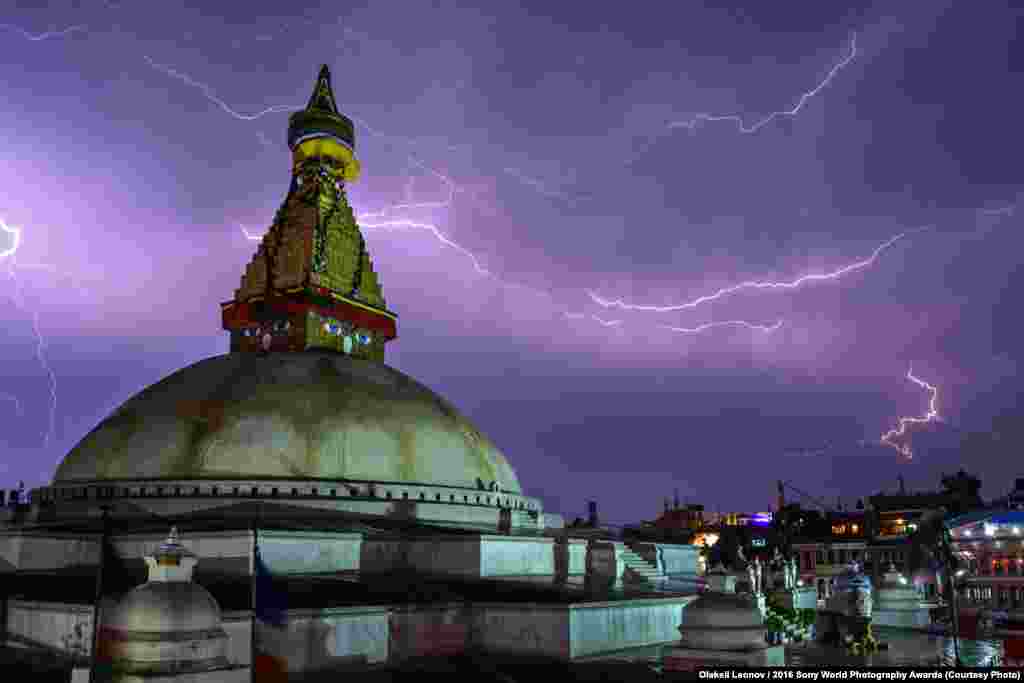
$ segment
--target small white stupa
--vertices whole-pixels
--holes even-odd
[[[901,575],[897,571],[894,565],[890,564],[890,568],[883,577],[881,584],[877,590],[873,615],[873,623],[877,625],[900,628],[926,628],[930,623],[930,610],[924,605],[916,589]]]
[[[115,681],[132,681],[156,676],[186,679],[190,681],[219,681],[232,680],[232,668],[227,658],[229,640],[222,626],[219,605],[207,590],[192,581],[193,570],[198,561],[196,556],[180,544],[176,528],[172,528],[169,536],[152,555],[144,558],[148,568],[148,581],[129,592],[103,618],[100,638],[106,640],[113,663]]]
[[[692,670],[708,666],[785,666],[785,653],[783,645],[769,646],[766,640],[766,630],[761,613],[753,596],[748,594],[735,594],[736,577],[726,571],[722,564],[717,564],[706,576],[707,589],[697,600],[683,608],[682,623],[679,628],[682,637],[680,645],[665,649],[663,664],[666,671]]]

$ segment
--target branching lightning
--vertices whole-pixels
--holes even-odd
[[[49,380],[50,401],[49,424],[44,436],[43,446],[47,446],[54,433],[57,404],[57,381],[56,376],[45,355],[46,342],[40,330],[38,312],[34,310],[31,313],[32,327],[36,342],[36,357],[46,373]],[[21,290],[21,284],[17,277],[16,270],[16,258],[21,242],[21,230],[13,226],[9,226],[0,218],[0,230],[11,236],[12,243],[10,247],[0,252],[0,259],[7,261],[7,270],[8,276],[14,285],[14,292],[12,299],[18,309],[25,312],[26,308]],[[20,403],[15,402],[19,409],[20,415]]]
[[[683,303],[666,305],[631,304],[621,299],[605,299],[589,289],[588,294],[593,301],[604,308],[616,308],[625,310],[662,313],[666,313],[692,309],[744,290],[787,290],[796,289],[808,283],[829,280],[835,280],[845,275],[871,266],[885,250],[908,235],[930,229],[930,226],[900,233],[875,248],[870,256],[828,272],[807,274],[788,281],[747,281],[721,289],[709,295],[704,295]]]
[[[898,422],[898,427],[885,432],[880,438],[881,443],[892,447],[903,456],[908,459],[913,458],[913,452],[909,442],[901,444],[894,439],[903,439],[908,436],[907,429],[912,424],[923,424],[941,420],[937,407],[938,391],[937,387],[915,376],[911,366],[908,370],[906,378],[928,392],[930,396],[926,414],[921,417],[901,417]]]
[[[75,25],[59,31],[50,31],[37,34],[34,34],[14,24],[4,23],[0,25],[0,29],[7,29],[19,33],[27,40],[37,42],[65,36],[75,32],[87,30],[85,25]]]
[[[406,154],[410,164],[435,177],[446,187],[446,193],[443,199],[429,202],[417,202],[409,201],[388,206],[378,211],[358,214],[357,219],[360,225],[369,230],[421,230],[430,233],[438,242],[459,252],[468,258],[478,274],[496,279],[504,286],[536,292],[550,299],[550,294],[536,291],[527,286],[502,281],[483,265],[482,261],[474,252],[451,239],[435,223],[422,221],[395,215],[401,212],[451,209],[459,187],[451,178],[433,168],[412,154]],[[270,114],[300,110],[302,106],[290,105],[274,105],[251,114],[245,114],[234,109],[216,94],[213,88],[170,66],[158,63],[146,55],[145,60],[151,67],[196,89],[228,115],[242,121],[253,121]],[[681,333],[697,333],[720,326],[743,326],[749,329],[770,332],[776,330],[779,325],[767,326],[741,321],[727,321],[720,323],[710,323],[693,328],[664,328]],[[541,189],[550,190],[540,181],[527,177],[513,169],[506,169],[506,172],[544,194]],[[605,327],[615,327],[622,324],[622,320],[606,321],[597,316],[578,314],[562,311],[568,318],[586,317]],[[393,139],[354,115],[352,118],[372,135],[388,140]],[[249,232],[245,226],[238,224],[247,239],[257,241],[263,237]],[[411,194],[411,176],[406,188],[407,199]],[[567,195],[558,195],[562,198],[575,200]],[[546,196],[552,196],[549,191]]]
[[[695,115],[688,120],[674,121],[669,124],[669,129],[684,128],[693,131],[699,124],[728,121],[736,124],[738,129],[741,133],[748,134],[754,133],[775,120],[782,117],[795,117],[802,110],[806,103],[827,87],[837,74],[855,59],[858,54],[856,44],[856,34],[851,34],[849,53],[829,70],[825,77],[812,89],[802,94],[792,108],[785,110],[773,112],[749,126],[745,124],[742,115],[718,115],[703,113]]]

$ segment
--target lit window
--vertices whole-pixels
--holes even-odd
[[[995,535],[995,526],[987,524],[984,527],[984,531],[985,535],[990,537]]]

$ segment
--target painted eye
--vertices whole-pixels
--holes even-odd
[[[370,338],[368,335],[362,334],[364,335],[360,335],[360,343],[364,345],[368,345],[370,342]]]

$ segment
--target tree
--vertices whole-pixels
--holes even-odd
[[[941,482],[944,493],[951,497],[950,510],[953,514],[962,514],[968,511],[983,506],[979,493],[982,484],[980,478],[967,474],[962,468],[955,475],[942,477]]]

